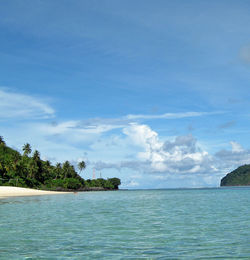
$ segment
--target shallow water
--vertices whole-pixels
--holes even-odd
[[[97,192],[47,196],[10,198],[0,200],[0,259],[212,259],[250,259],[250,188],[240,188],[200,189],[152,190]]]

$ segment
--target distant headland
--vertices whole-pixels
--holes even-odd
[[[111,178],[105,179],[101,178],[89,180],[91,179],[84,180],[76,171],[73,165],[72,166],[68,160],[63,163],[57,163],[54,167],[49,160],[45,161],[40,158],[40,153],[36,150],[32,153],[31,145],[27,143],[22,147],[23,154],[7,146],[3,138],[0,135],[0,186],[14,186],[18,187],[57,191],[88,191],[111,190],[117,190],[121,182],[119,178]],[[85,161],[81,161],[77,165],[80,172],[86,168]]]
[[[221,180],[220,186],[249,186],[250,184],[250,165],[248,164],[249,165],[244,165],[239,167],[235,170],[229,173],[224,177]]]

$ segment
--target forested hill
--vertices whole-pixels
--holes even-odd
[[[221,186],[246,186],[250,185],[250,165],[244,165],[237,168],[237,169],[227,174],[226,176],[221,179]]]
[[[109,190],[118,189],[121,182],[118,178],[103,179],[85,180],[77,173],[73,165],[72,166],[68,160],[63,163],[58,163],[54,166],[49,161],[45,161],[40,158],[40,154],[36,149],[33,153],[31,147],[28,143],[23,146],[23,154],[22,154],[6,145],[2,137],[0,135],[0,185],[13,186],[32,188],[52,190]],[[84,161],[78,163],[78,167],[80,172],[85,169],[86,166]]]

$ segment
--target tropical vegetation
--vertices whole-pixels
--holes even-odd
[[[250,185],[250,165],[248,164],[249,165],[244,165],[239,167],[235,170],[229,173],[224,177],[221,180],[221,186],[246,186]]]
[[[51,190],[110,190],[117,189],[121,183],[119,178],[102,179],[102,178],[90,180],[84,180],[76,171],[73,165],[68,161],[54,165],[52,165],[50,161],[41,159],[40,154],[36,149],[32,154],[32,149],[29,143],[24,144],[22,148],[23,152],[22,154],[14,149],[7,146],[2,136],[0,136],[0,185],[24,187],[31,188]],[[77,164],[80,174],[86,167],[86,162],[82,161]]]

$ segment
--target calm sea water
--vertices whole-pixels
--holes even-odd
[[[97,192],[35,197],[24,197],[4,199],[0,200],[0,259],[250,259],[250,188],[225,188],[221,189],[203,189],[151,190],[101,192]]]

